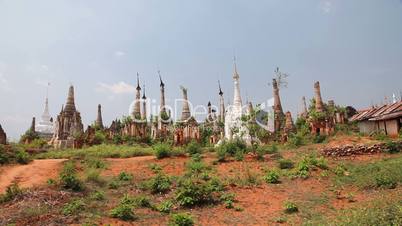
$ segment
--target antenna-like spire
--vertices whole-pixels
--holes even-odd
[[[139,74],[137,71],[137,88],[135,89],[140,90],[141,90],[139,79]]]
[[[160,86],[163,87],[164,87],[165,84],[163,83],[161,75],[160,70],[158,70],[158,74],[160,79]]]
[[[218,80],[219,91],[219,95],[222,96],[223,94],[223,90],[222,92],[220,81]]]
[[[145,101],[146,98],[145,85],[144,83],[143,88],[143,94],[142,99],[144,99]]]
[[[234,79],[238,79],[239,77],[239,75],[237,71],[236,56],[233,57],[234,67],[234,72],[233,77]]]

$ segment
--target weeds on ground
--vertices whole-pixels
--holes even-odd
[[[190,214],[184,213],[179,213],[177,214],[173,214],[170,219],[169,226],[192,226],[194,225],[194,221],[192,216]]]

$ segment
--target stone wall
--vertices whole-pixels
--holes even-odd
[[[321,150],[324,156],[333,157],[343,157],[360,155],[364,155],[380,153],[389,151],[388,150],[388,145],[385,143],[377,143],[379,144],[365,145],[350,145],[335,147],[325,148]],[[402,146],[402,141],[397,141],[395,142],[399,147],[400,150]]]

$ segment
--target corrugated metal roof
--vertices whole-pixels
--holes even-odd
[[[401,117],[402,115],[402,101],[400,101],[393,104],[385,105],[378,107],[374,107],[367,109],[358,111],[358,113],[350,118],[351,121],[361,121],[368,120],[372,121],[383,120],[387,120]]]

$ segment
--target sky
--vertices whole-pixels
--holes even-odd
[[[180,84],[187,88],[190,101],[195,105],[218,104],[218,81],[220,79],[227,103],[233,99],[233,57],[236,56],[243,100],[248,99],[256,105],[272,97],[272,89],[269,85],[277,66],[288,75],[288,87],[281,89],[282,107],[296,115],[301,107],[301,97],[312,98],[314,81],[320,81],[324,101],[334,99],[336,104],[353,106],[357,109],[384,102],[384,98],[402,92],[402,0],[255,0],[251,1],[241,0],[220,1],[212,0],[121,0],[117,1],[101,0],[0,0],[0,123],[11,139],[18,139],[29,127],[33,116],[39,118],[43,111],[46,87],[50,82],[49,93],[50,114],[55,118],[66,101],[69,84],[74,84],[76,104],[85,125],[92,123],[96,118],[98,104],[102,104],[104,123],[109,125],[112,120],[128,114],[129,105],[135,98],[136,72],[140,74],[141,83],[145,83],[147,96],[159,102],[159,79],[156,71],[160,70],[165,83],[168,102],[181,97]]]

